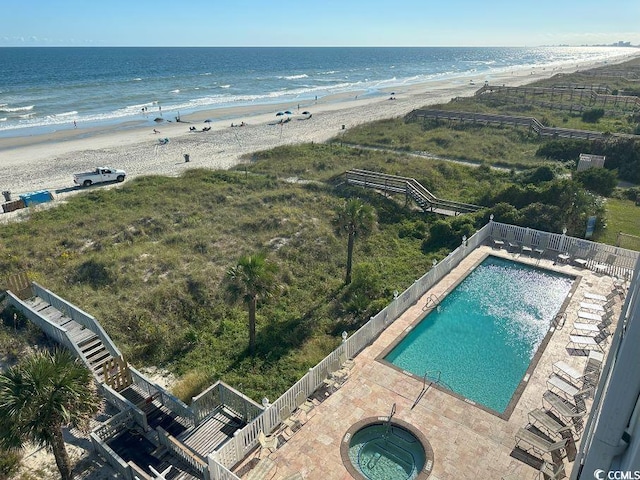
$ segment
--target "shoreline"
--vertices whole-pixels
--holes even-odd
[[[454,97],[471,95],[485,82],[484,78],[467,76],[458,78],[387,88],[378,96],[364,95],[360,90],[323,97],[311,102],[300,102],[300,111],[310,111],[312,116],[298,114],[297,106],[290,103],[251,105],[199,111],[181,116],[180,120],[155,124],[137,125],[135,121],[108,127],[80,128],[40,135],[0,138],[0,191],[10,190],[14,196],[31,191],[50,190],[61,196],[84,190],[73,188],[72,173],[93,169],[99,165],[126,170],[128,178],[151,174],[178,175],[188,168],[226,169],[243,162],[247,155],[281,145],[327,141],[346,129],[372,121],[402,116],[414,109],[438,103],[447,103]],[[492,75],[489,83],[518,86],[561,73],[569,73],[614,63],[609,60],[579,64],[572,63],[552,68],[524,68],[500,75]],[[293,111],[289,122],[279,125],[275,112],[287,110]],[[640,53],[614,59],[616,64],[640,56]],[[169,138],[169,144],[160,145],[159,139]],[[184,154],[190,154],[190,163],[185,162]],[[241,123],[245,122],[247,126],[230,128]],[[188,127],[196,127],[197,131],[190,132]],[[203,132],[205,126],[211,130]]]

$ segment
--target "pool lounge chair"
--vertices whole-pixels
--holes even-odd
[[[297,417],[292,414],[290,406],[286,404],[280,408],[279,415],[283,426],[282,432],[286,432],[287,428],[293,435],[301,426],[301,422]]]
[[[568,343],[566,348],[570,349],[587,351],[590,350],[595,350],[604,351],[602,347],[598,341],[593,337],[589,336],[575,335],[569,335],[570,339]]]
[[[541,259],[545,252],[548,246],[549,242],[549,235],[545,234],[541,234],[539,237],[539,241],[537,246],[533,249],[533,253],[537,254],[539,255],[539,259]]]
[[[603,304],[599,304],[587,302],[580,302],[579,308],[585,310],[593,310],[597,312],[604,312],[611,309],[615,304],[615,300],[612,299]]]
[[[608,311],[603,314],[595,313],[590,312],[578,311],[577,316],[580,321],[584,321],[600,323],[606,326],[610,325],[612,322],[611,320],[614,314],[613,311]]]
[[[563,361],[558,361],[552,364],[552,369],[553,373],[565,378],[574,383],[581,382],[583,378],[583,374]]]
[[[571,431],[572,427],[561,423],[552,417],[545,410],[538,408],[529,412],[528,417],[530,426],[531,425],[544,428],[550,435],[555,436],[567,431]]]
[[[528,229],[523,237],[523,241],[520,247],[521,251],[520,253],[523,254],[527,253],[530,257],[533,252],[533,249],[531,245],[532,236],[530,231]]]
[[[497,228],[496,229],[492,234],[491,239],[493,246],[498,248],[499,249],[504,247],[505,245],[505,238],[501,231]]]
[[[578,431],[582,429],[582,418],[586,413],[586,411],[579,411],[577,407],[550,390],[548,390],[543,393],[543,405],[547,403],[550,409],[557,413],[559,417],[572,422],[575,430]]]
[[[560,377],[554,374],[552,374],[547,380],[547,385],[550,390],[558,392],[562,395],[569,399],[574,397],[579,391],[577,387],[566,381]]]
[[[587,292],[583,295],[585,299],[595,301],[600,301],[604,303],[606,303],[610,301],[615,299],[618,295],[616,291],[611,292],[605,296],[605,295],[598,294],[590,292]]]
[[[552,442],[542,437],[537,435],[531,431],[521,427],[515,436],[516,440],[516,447],[520,447],[521,442],[527,444],[532,449],[540,455],[551,454],[565,448],[568,439],[563,439],[557,442]]]
[[[608,273],[613,267],[618,257],[614,254],[608,254],[603,262],[595,263],[593,266],[593,270],[598,273]]]
[[[573,329],[577,332],[585,332],[590,336],[595,336],[604,335],[609,336],[610,332],[603,323],[592,323],[578,322],[574,322]],[[582,335],[586,333],[576,333],[578,335]]]
[[[589,256],[590,256],[589,252],[587,252],[583,250],[578,250],[576,249],[574,254],[572,254],[572,262],[576,265],[582,268],[586,268],[589,262]]]
[[[297,408],[305,414],[306,418],[308,418],[311,416],[310,414],[316,406],[314,402],[307,398],[304,391],[300,391],[296,396],[296,402]]]
[[[258,433],[258,439],[260,446],[260,451],[257,458],[262,458],[263,453],[267,453],[267,457],[271,453],[276,452],[278,445],[278,441],[277,436],[273,435],[266,436],[262,430]]]

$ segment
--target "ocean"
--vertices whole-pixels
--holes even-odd
[[[460,83],[471,77],[481,84],[496,75],[523,68],[553,68],[560,65],[608,60],[638,50],[618,47],[541,47],[537,48],[457,47],[339,47],[196,47],[190,48],[144,47],[0,48],[0,137],[40,134],[74,127],[74,121],[84,126],[116,125],[122,127],[147,124],[159,115],[169,119],[197,111],[228,107],[275,103],[308,104],[316,98],[351,92],[364,96],[386,95],[407,85],[442,80]]]

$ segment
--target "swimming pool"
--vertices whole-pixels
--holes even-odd
[[[504,413],[547,334],[552,321],[561,309],[572,289],[574,277],[501,258],[489,256],[480,263],[449,293],[442,299],[438,306],[421,319],[383,358],[396,367],[420,377],[427,374],[429,379],[440,379],[440,386],[448,389],[499,414]]]

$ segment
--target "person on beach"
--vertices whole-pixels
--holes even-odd
[[[73,121],[74,129],[78,127],[77,126],[76,120]]]
[[[153,131],[154,134],[156,134],[160,133],[160,131],[154,128]]]

